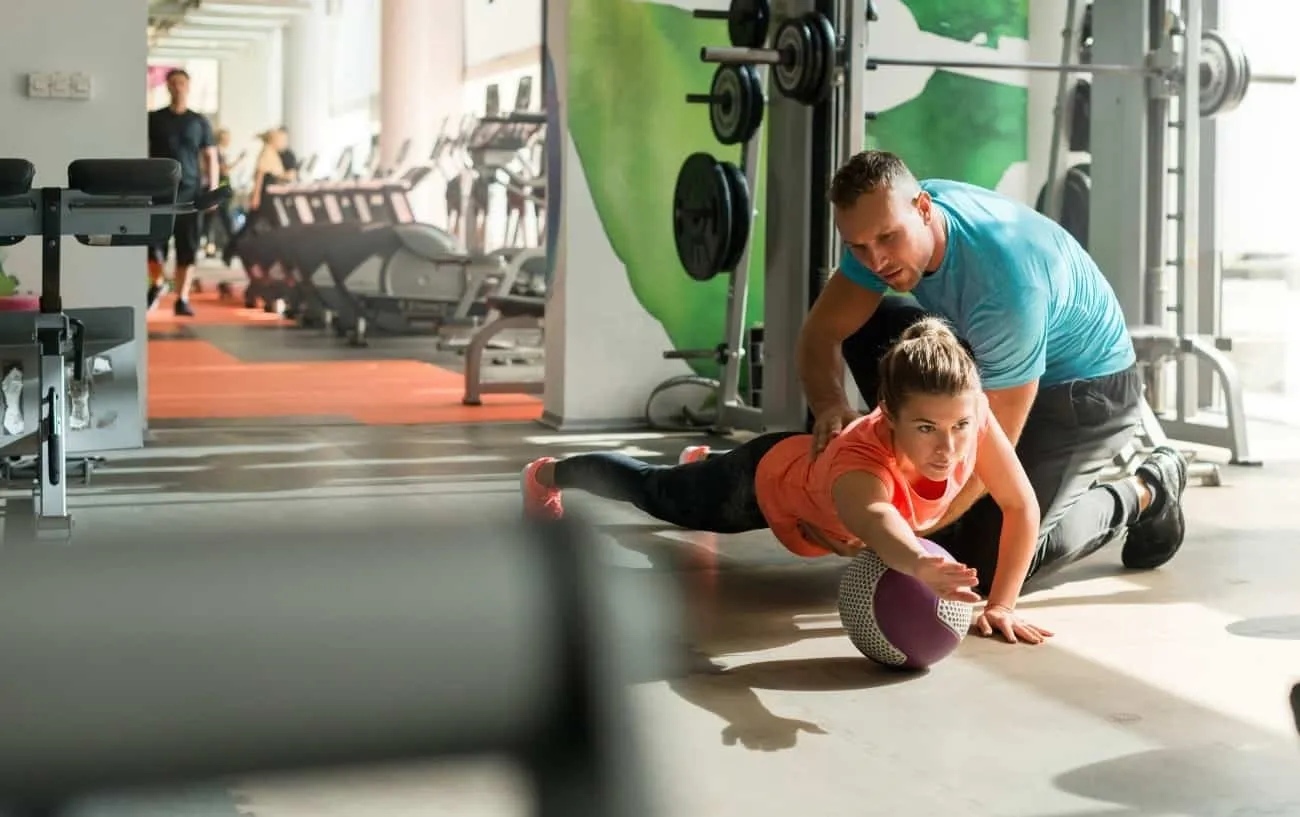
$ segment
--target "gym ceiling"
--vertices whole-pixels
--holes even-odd
[[[312,6],[311,0],[149,0],[148,25],[149,57],[157,59],[191,59],[204,58],[221,59],[237,56],[268,33],[284,26],[293,18],[308,11]]]

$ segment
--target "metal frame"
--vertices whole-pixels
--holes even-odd
[[[1152,61],[1156,67],[1178,71],[1178,81],[1110,74],[1095,75],[1092,83],[1093,108],[1109,113],[1093,120],[1091,131],[1093,195],[1088,248],[1118,294],[1131,330],[1141,366],[1147,370],[1147,396],[1161,429],[1147,429],[1148,442],[1166,434],[1173,439],[1228,449],[1233,464],[1260,464],[1250,454],[1239,378],[1235,366],[1225,353],[1231,342],[1217,336],[1220,271],[1217,244],[1217,166],[1214,151],[1217,123],[1199,116],[1201,33],[1217,21],[1217,6],[1210,0],[1152,0],[1138,5],[1128,0],[1093,0],[1094,56],[1100,62]],[[1216,422],[1201,411],[1212,404],[1208,373],[1217,374],[1227,422]],[[1169,32],[1166,20],[1171,11],[1181,21],[1181,31]],[[1132,179],[1146,180],[1134,190]]]
[[[61,249],[63,235],[74,235],[80,243],[92,246],[143,246],[160,236],[170,234],[175,214],[195,211],[196,202],[174,203],[180,167],[172,160],[99,160],[93,170],[87,164],[68,174],[83,177],[85,184],[106,185],[100,178],[134,180],[126,184],[141,185],[146,163],[173,171],[167,204],[154,204],[155,197],[163,196],[162,188],[115,193],[98,190],[93,195],[74,189],[46,187],[0,198],[0,245],[14,245],[30,235],[42,237],[42,285],[39,313],[5,315],[0,335],[29,333],[31,346],[17,345],[24,359],[15,368],[23,369],[29,356],[38,360],[34,384],[39,407],[34,413],[34,428],[0,445],[2,455],[36,454],[36,481],[33,487],[30,518],[16,512],[25,502],[6,500],[5,540],[22,543],[30,539],[69,539],[73,528],[67,502],[69,406],[69,379],[85,392],[93,378],[93,361],[87,366],[88,334],[85,321],[63,311],[61,287]],[[113,310],[83,310],[89,319],[108,330],[95,334],[101,352],[133,342],[133,333],[121,325],[133,326],[130,307]],[[203,209],[229,195],[226,189],[198,207]],[[111,312],[126,312],[126,321],[115,320]],[[134,374],[133,366],[127,365],[121,375]],[[25,382],[20,401],[31,391]]]
[[[841,248],[827,196],[827,185],[835,168],[861,147],[864,139],[865,113],[857,68],[865,56],[867,0],[777,0],[772,5],[772,29],[782,20],[815,10],[829,17],[842,38],[838,79],[827,99],[812,107],[773,93],[767,101],[766,124],[767,153],[762,156],[761,137],[742,148],[742,163],[755,204],[765,202],[768,224],[782,224],[782,228],[766,230],[761,406],[748,405],[739,392],[740,374],[748,351],[745,320],[748,298],[750,247],[746,249],[736,270],[730,274],[724,340],[718,350],[688,350],[668,352],[664,357],[681,359],[717,356],[724,367],[718,386],[718,412],[711,430],[719,434],[733,431],[804,430],[808,422],[808,408],[794,357],[804,319],[834,267]],[[773,62],[756,49],[707,48],[701,57],[707,62],[735,60],[764,64]],[[766,191],[758,196],[758,167],[766,160]]]

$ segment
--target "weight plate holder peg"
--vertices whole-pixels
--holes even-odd
[[[750,141],[761,127],[765,102],[762,84],[755,67],[747,65],[720,65],[715,72],[709,94],[690,94],[685,98],[688,103],[709,105],[710,121],[715,138],[723,145],[735,145]]]
[[[721,270],[728,273],[734,272],[740,263],[749,240],[753,216],[753,206],[747,179],[742,169],[732,162],[722,162],[721,167],[728,182],[731,198],[732,228],[726,258]]]
[[[1215,30],[1208,30],[1203,33],[1199,58],[1200,86],[1200,116],[1209,118],[1235,110],[1244,100],[1250,81],[1250,68],[1248,56],[1239,43]]]
[[[727,261],[733,230],[733,207],[730,187],[725,172],[714,157],[707,153],[699,152],[688,156],[679,171],[673,194],[673,234],[678,257],[688,275],[698,281],[710,280],[723,270]]]
[[[770,0],[732,0],[727,10],[703,9],[693,10],[693,16],[698,19],[726,20],[730,42],[733,47],[744,48],[762,48],[766,41],[771,18]]]
[[[813,35],[813,45],[812,52],[815,57],[815,64],[806,78],[806,84],[799,100],[809,105],[820,104],[828,97],[832,89],[837,65],[838,41],[834,26],[830,19],[823,14],[813,11],[804,16]]]

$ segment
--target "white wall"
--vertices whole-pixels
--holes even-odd
[[[42,0],[38,9],[8,4],[12,13],[0,28],[0,74],[5,78],[0,91],[0,121],[6,122],[3,155],[28,159],[36,165],[38,185],[66,186],[66,166],[76,158],[120,158],[144,156],[148,145],[144,97],[147,52],[145,0]],[[141,248],[85,248],[69,237],[63,244],[63,292],[65,307],[137,306],[136,334],[143,352],[145,329],[143,304],[146,285],[145,251]],[[94,97],[88,101],[29,99],[24,94],[26,73],[40,71],[82,71],[92,75]],[[5,269],[19,278],[23,289],[40,290],[39,241],[30,238],[7,251]],[[143,354],[139,366],[142,401],[145,393],[146,372]]]
[[[541,42],[542,0],[461,0],[464,4],[464,64],[467,69],[529,49],[535,49]]]
[[[1300,86],[1263,85],[1253,84],[1241,108],[1220,118],[1220,161],[1222,250],[1226,253],[1269,253],[1300,254],[1300,236],[1295,227],[1293,188],[1300,178],[1300,96]],[[1295,32],[1300,29],[1300,4],[1292,0],[1254,0],[1244,3],[1220,0],[1221,28],[1242,43],[1250,57],[1254,73],[1300,73],[1300,51],[1296,49]]]
[[[1033,204],[1047,178],[1054,114],[1057,96],[1058,75],[1047,72],[1033,72],[1028,74],[1027,128],[1028,147],[1027,202]],[[1029,26],[1028,57],[1029,61],[1053,63],[1061,61],[1062,31],[1066,22],[1066,0],[1034,0],[1029,5]],[[1072,154],[1062,152],[1058,167],[1061,172],[1077,162],[1087,160],[1083,154]],[[1067,87],[1072,88],[1078,77],[1070,75]]]
[[[282,34],[277,29],[236,57],[223,60],[221,65],[220,104],[214,122],[230,130],[232,140],[229,158],[233,160],[241,151],[248,150],[249,156],[235,174],[247,173],[261,147],[256,135],[284,121],[281,66]]]

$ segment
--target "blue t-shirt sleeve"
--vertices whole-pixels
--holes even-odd
[[[839,272],[849,280],[858,285],[873,292],[884,294],[888,291],[887,285],[876,275],[864,265],[847,248],[842,251],[839,268]]]
[[[1046,292],[1036,286],[1007,290],[989,298],[974,308],[967,321],[965,336],[973,350],[980,370],[983,387],[988,390],[1008,389],[1024,385],[1040,378],[1046,370],[1047,322],[1048,297]]]

